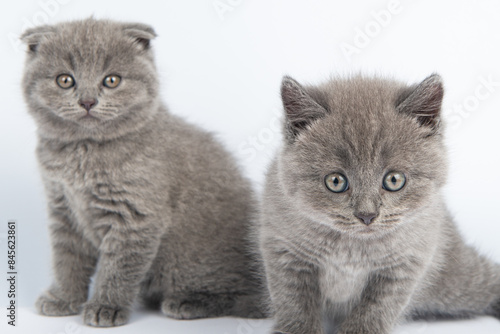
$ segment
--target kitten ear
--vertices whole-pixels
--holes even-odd
[[[37,27],[28,29],[19,37],[23,42],[28,45],[28,49],[30,53],[35,54],[37,51],[39,44],[41,43],[55,33],[55,27],[47,25]]]
[[[145,24],[137,23],[129,24],[124,25],[124,30],[125,34],[132,38],[143,50],[148,50],[150,47],[150,40],[157,36],[154,30],[151,26]]]
[[[285,134],[289,139],[293,139],[305,128],[313,121],[323,116],[327,113],[326,109],[316,102],[300,84],[289,76],[284,76],[281,86],[281,95],[285,113]]]
[[[421,125],[435,129],[439,128],[441,107],[444,94],[444,90],[441,77],[437,74],[432,74],[420,83],[411,91],[403,97],[404,99],[397,105],[396,109],[400,112],[411,115],[417,118]]]

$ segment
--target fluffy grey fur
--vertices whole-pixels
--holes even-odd
[[[406,318],[433,318],[490,315],[500,318],[500,267],[465,244],[446,208],[440,190],[445,183],[447,173],[440,115],[443,87],[440,76],[432,75],[419,84],[410,87],[395,81],[361,77],[333,80],[317,87],[304,87],[289,77],[284,78],[281,91],[285,112],[285,143],[269,169],[264,195],[259,235],[272,302],[276,318],[275,331],[296,334],[348,333],[353,334],[389,334],[397,322]],[[335,193],[325,187],[325,176],[333,172],[341,173],[349,180],[349,186],[345,192]],[[383,186],[383,177],[392,170],[406,174],[406,183],[400,191],[387,191]]]
[[[247,233],[255,213],[255,203],[250,184],[241,174],[232,158],[211,135],[169,113],[159,99],[157,78],[150,41],[156,35],[151,27],[141,24],[129,24],[89,19],[82,21],[39,27],[26,31],[22,37],[29,47],[23,84],[29,111],[37,122],[39,141],[37,153],[48,198],[54,269],[54,284],[36,302],[41,314],[55,316],[75,314],[82,310],[85,324],[96,326],[114,326],[126,323],[134,300],[139,294],[147,305],[158,307],[169,317],[184,319],[230,315],[258,318],[264,314],[260,308],[262,295],[259,278],[253,272],[259,270],[250,249]],[[65,89],[58,86],[55,79],[62,74],[70,74],[74,79],[75,86]],[[121,81],[116,88],[107,88],[103,82],[108,75],[120,75]],[[90,278],[95,274],[93,295],[88,298]]]

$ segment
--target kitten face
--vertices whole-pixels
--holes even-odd
[[[418,119],[427,106],[412,94],[419,87],[407,88],[396,83],[373,79],[354,78],[343,81],[336,81],[320,87],[306,89],[293,82],[294,87],[286,87],[286,82],[282,90],[287,118],[287,142],[280,159],[280,177],[287,193],[299,203],[300,210],[319,223],[328,225],[339,231],[359,237],[373,237],[382,235],[411,220],[412,213],[428,203],[432,196],[445,182],[445,163],[439,130],[438,119]],[[442,86],[433,82],[427,90],[430,102],[435,103],[433,93]],[[438,117],[439,104],[435,113],[428,117]]]
[[[63,133],[70,130],[75,137],[105,136],[111,132],[118,133],[129,130],[150,117],[157,98],[157,88],[158,84],[152,57],[148,42],[155,35],[151,27],[134,24],[124,24],[90,19],[84,21],[60,24],[55,26],[46,26],[27,31],[23,36],[30,49],[23,81],[25,96],[35,117],[43,125],[42,130],[48,133]]]

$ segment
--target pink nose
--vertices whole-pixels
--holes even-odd
[[[87,110],[88,111],[90,111],[91,108],[97,104],[97,103],[96,99],[86,99],[84,100],[80,100],[79,102],[80,106],[81,106]]]

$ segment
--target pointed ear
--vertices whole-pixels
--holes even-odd
[[[150,49],[150,41],[157,36],[154,30],[151,26],[145,24],[137,23],[131,24],[124,24],[124,30],[125,34],[133,39],[135,43],[140,46],[144,50]]]
[[[285,113],[285,136],[292,140],[304,129],[312,122],[316,119],[322,117],[327,113],[326,109],[316,102],[300,84],[289,76],[285,76],[282,81],[281,88],[281,95]]]
[[[55,33],[55,27],[47,25],[43,25],[38,27],[32,28],[25,31],[20,37],[23,42],[28,45],[28,49],[30,53],[35,54],[37,51],[40,44],[41,43]]]
[[[444,94],[444,90],[441,77],[437,74],[432,74],[410,91],[402,97],[396,108],[400,112],[405,113],[416,117],[420,124],[431,128],[435,130],[439,127],[441,106]]]

